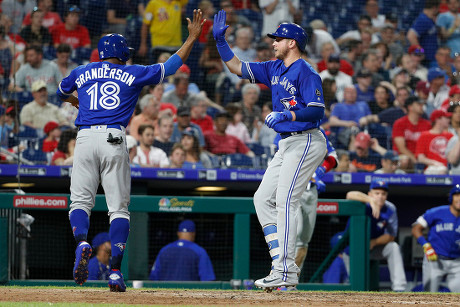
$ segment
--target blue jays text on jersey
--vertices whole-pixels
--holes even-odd
[[[117,124],[126,127],[128,124],[133,112],[142,88],[146,85],[161,83],[165,76],[165,68],[163,63],[148,66],[134,65],[119,65],[104,61],[80,66],[74,69],[69,76],[63,79],[60,84],[57,93],[59,95],[70,95],[73,91],[78,90],[79,110],[75,123],[76,126],[83,126]]]
[[[322,92],[322,84],[321,79],[315,70],[304,59],[299,59],[286,68],[282,60],[278,60],[263,62],[242,62],[242,78],[248,79],[253,83],[262,83],[271,88],[272,95],[273,111],[277,112],[281,112],[286,109],[295,111],[309,107],[319,107],[324,108],[324,100]],[[308,122],[293,121],[289,122],[288,121],[277,124],[276,131],[280,133],[299,131],[303,131],[319,127],[320,121]]]

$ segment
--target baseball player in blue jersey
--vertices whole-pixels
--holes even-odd
[[[161,83],[165,77],[174,74],[188,57],[194,43],[201,33],[203,23],[201,10],[194,10],[193,21],[187,18],[189,35],[181,48],[163,64],[147,66],[134,65],[130,66],[126,65],[132,51],[128,46],[125,38],[118,34],[109,34],[100,39],[98,45],[99,57],[103,61],[77,67],[60,84],[56,94],[63,100],[69,102],[79,110],[75,125],[79,127],[76,143],[71,181],[71,201],[69,217],[73,233],[77,243],[75,264],[73,271],[74,280],[78,284],[83,284],[88,279],[88,261],[92,252],[91,246],[87,241],[89,218],[99,184],[104,188],[110,221],[110,228],[109,232],[112,249],[112,257],[111,270],[108,283],[111,291],[124,292],[126,288],[120,269],[129,230],[129,210],[131,180],[128,154],[126,143],[125,129],[133,112],[142,89],[145,85]],[[77,90],[78,98],[71,93]]]
[[[311,66],[301,58],[301,52],[305,49],[307,38],[305,31],[298,25],[290,23],[282,23],[275,32],[267,35],[275,39],[273,46],[277,60],[264,62],[241,62],[233,53],[225,39],[225,32],[227,28],[225,11],[221,10],[214,17],[213,33],[220,56],[231,72],[254,83],[262,83],[271,88],[272,95],[273,111],[265,118],[265,124],[280,134],[282,139],[279,143],[279,149],[270,163],[259,187],[254,196],[255,209],[273,260],[272,264],[273,268],[267,277],[255,281],[255,285],[270,291],[276,287],[297,285],[299,269],[295,262],[295,244],[297,233],[295,219],[301,196],[315,171],[326,155],[326,140],[318,128],[320,121],[324,115],[324,104],[321,80],[319,76]],[[277,256],[274,251],[280,251]]]
[[[420,245],[422,245],[425,253],[422,269],[423,273],[423,286],[425,291],[437,292],[441,282],[445,276],[447,285],[451,292],[460,292],[460,185],[458,184],[451,189],[449,199],[449,205],[441,206],[430,209],[417,219],[412,228],[412,233]],[[422,232],[424,228],[429,228],[427,240],[423,235]]]
[[[400,247],[395,241],[398,231],[398,219],[395,205],[387,200],[388,192],[388,183],[380,180],[373,180],[370,185],[370,189],[367,195],[359,191],[351,191],[346,194],[346,199],[360,201],[366,204],[366,214],[371,218],[370,249],[370,258],[378,260],[383,259],[387,260],[390,277],[392,283],[391,287],[393,291],[405,291],[407,284]]]
[[[326,173],[338,165],[338,159],[336,151],[327,137],[322,127],[320,130],[323,134],[326,140],[327,148],[327,155],[322,164],[316,170],[311,180],[307,186],[307,188],[302,195],[299,209],[296,217],[297,227],[296,253],[295,258],[296,265],[302,270],[308,249],[308,245],[311,240],[315,226],[317,213],[316,212],[319,193],[324,192],[325,189],[325,185],[322,179]]]

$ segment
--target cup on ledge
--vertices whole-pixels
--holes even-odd
[[[139,280],[135,280],[131,283],[133,284],[133,288],[137,288],[136,289],[144,287],[143,286],[143,281]]]
[[[237,290],[239,290],[241,287],[242,282],[241,279],[232,279],[230,280],[230,284],[232,288],[232,289]]]

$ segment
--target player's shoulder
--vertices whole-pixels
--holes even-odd
[[[393,212],[396,212],[397,210],[395,205],[391,202],[387,200],[385,202],[385,207],[386,205],[387,209]]]
[[[426,211],[426,214],[429,215],[434,215],[439,217],[444,214],[449,213],[450,213],[450,206],[448,205],[441,205],[443,206],[438,206],[430,209]]]
[[[295,62],[296,66],[296,67],[299,71],[299,73],[305,75],[310,75],[308,76],[314,75],[320,77],[320,76],[317,71],[313,68],[313,66],[303,59],[299,59],[299,60]]]

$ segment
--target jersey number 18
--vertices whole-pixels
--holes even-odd
[[[120,92],[120,88],[118,84],[112,81],[103,82],[98,91],[98,82],[95,83],[86,91],[90,97],[90,110],[97,110],[99,104],[103,108],[109,110],[114,109],[118,107],[120,103],[120,99],[118,95]],[[99,99],[99,90],[100,90],[101,97]]]

